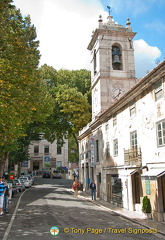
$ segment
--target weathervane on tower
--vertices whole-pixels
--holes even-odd
[[[109,15],[110,17],[111,9],[110,11],[111,7],[109,6],[107,6]]]

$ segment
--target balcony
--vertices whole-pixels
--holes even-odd
[[[141,166],[142,162],[142,158],[141,149],[139,148],[131,148],[133,149],[124,150],[124,165],[127,166],[133,165],[140,166]]]

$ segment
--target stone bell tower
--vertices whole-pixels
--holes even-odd
[[[132,31],[129,20],[127,18],[126,27],[115,23],[112,16],[108,16],[108,21],[104,24],[101,15],[98,21],[99,22],[98,27],[93,32],[91,40],[87,49],[91,51],[91,76],[92,98],[92,119],[94,119],[96,115],[103,111],[112,105],[132,87],[136,83],[134,61],[134,52],[132,40],[136,33]]]

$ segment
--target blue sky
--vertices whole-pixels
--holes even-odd
[[[62,69],[90,69],[90,52],[86,49],[91,38],[92,31],[98,27],[98,18],[101,13],[104,23],[108,15],[107,6],[111,6],[111,14],[116,22],[124,26],[126,22],[126,18],[130,18],[132,30],[138,34],[134,37],[135,60],[135,64],[136,76],[139,78],[144,76],[156,66],[155,62],[158,58],[161,62],[165,57],[165,17],[164,13],[165,7],[165,0],[83,0],[15,0],[13,1],[17,8],[20,8],[22,14],[25,15],[30,14],[32,22],[36,27],[38,39],[40,42],[40,46],[41,58],[40,65],[45,64],[52,66],[57,70]]]
[[[165,13],[164,15],[165,7],[165,1],[163,0],[123,0],[125,1],[119,0],[100,0],[100,1],[104,6],[105,11],[108,8],[105,6],[110,5],[111,7],[112,12],[111,10],[112,15],[116,20],[119,24],[124,25],[125,23],[125,18],[129,17],[130,18],[133,29],[137,34],[135,38],[133,39],[137,40],[143,38],[149,45],[153,46],[157,46],[162,52],[163,48],[165,50],[164,38],[165,36]]]

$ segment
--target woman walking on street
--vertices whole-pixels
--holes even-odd
[[[78,180],[79,179],[75,179],[74,183],[73,181],[72,187],[74,190],[74,197],[77,198],[78,194],[78,189],[79,191],[80,184]]]

